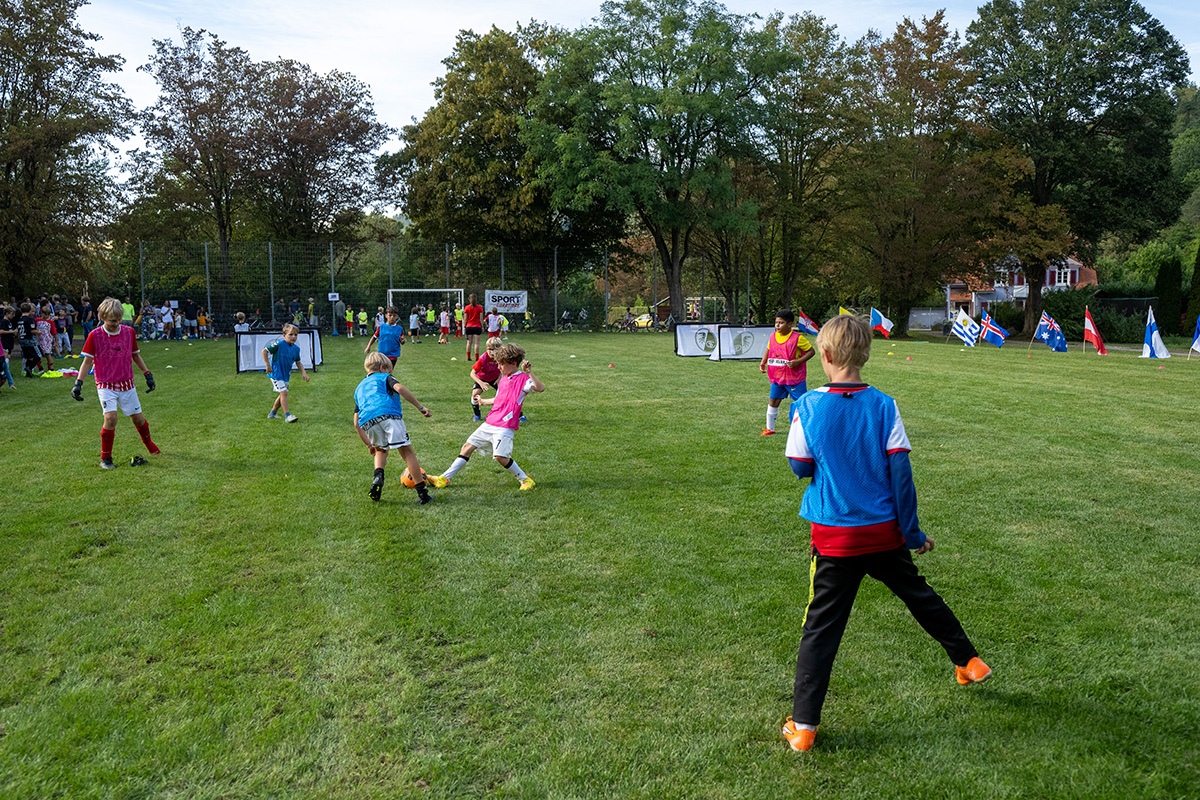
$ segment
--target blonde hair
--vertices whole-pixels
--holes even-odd
[[[509,343],[503,345],[497,349],[495,357],[498,364],[519,364],[525,356],[525,352],[523,348],[515,344]]]
[[[292,323],[286,323],[281,327],[281,332],[284,334],[294,331],[298,334],[300,330],[298,326]]]
[[[862,317],[847,315],[838,315],[827,321],[817,334],[817,348],[828,354],[829,360],[834,366],[860,369],[869,360],[872,341],[872,331],[867,321]]]
[[[392,372],[393,366],[390,358],[382,353],[376,351],[367,355],[364,362],[364,369],[369,373],[375,373],[384,372],[388,373]]]
[[[115,298],[109,297],[100,303],[97,309],[97,317],[103,320],[114,319],[123,319],[124,313],[121,302]]]
[[[503,346],[504,342],[500,337],[490,337],[485,344],[485,348],[489,351],[494,351]]]

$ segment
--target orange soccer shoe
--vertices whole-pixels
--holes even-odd
[[[789,715],[782,729],[783,735],[793,750],[803,752],[811,750],[815,740],[815,730],[799,726]]]
[[[766,436],[775,435],[776,431],[764,428],[759,436]]]
[[[992,676],[992,670],[977,656],[970,659],[965,667],[955,667],[955,676],[958,683],[962,685],[968,685],[985,681]]]

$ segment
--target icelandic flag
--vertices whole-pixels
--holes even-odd
[[[1043,312],[1034,336],[1045,343],[1052,351],[1061,352],[1067,352],[1067,342],[1057,322],[1045,312]]]
[[[815,335],[819,332],[819,328],[814,321],[801,311],[796,310],[796,325],[797,329],[804,333]]]
[[[993,344],[998,347],[1002,347],[1008,334],[1005,329],[997,325],[987,312],[983,310],[981,324],[982,338],[986,341]]]
[[[958,337],[968,346],[975,347],[982,328],[976,323],[960,308],[957,317],[953,325],[951,332]]]
[[[890,332],[893,327],[892,321],[883,316],[878,310],[873,307],[871,309],[871,327],[883,334],[886,338],[890,338]]]
[[[1154,318],[1153,309],[1149,308],[1142,353],[1140,358],[1171,358],[1170,354],[1163,342]]]
[[[1103,355],[1108,354],[1101,337],[1091,317],[1088,309],[1085,305],[1084,341],[1092,343],[1095,347],[1098,354]]]
[[[1190,349],[1200,352],[1200,318],[1198,318],[1196,327],[1194,333],[1193,340]]]

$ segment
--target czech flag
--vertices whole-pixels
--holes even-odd
[[[893,323],[885,317],[876,309],[872,306],[871,311],[871,327],[875,330],[883,334],[886,338],[890,338],[890,332],[893,327]]]
[[[1101,337],[1091,317],[1088,309],[1085,305],[1084,341],[1092,343],[1095,347],[1098,354],[1103,355],[1108,354]]]
[[[1005,329],[997,325],[987,312],[983,310],[981,324],[981,337],[986,341],[993,344],[999,348],[1004,344],[1008,333]]]
[[[805,333],[814,335],[819,332],[819,328],[814,321],[801,311],[796,310],[796,325],[797,329]]]
[[[1171,356],[1164,344],[1155,321],[1152,306],[1148,312],[1143,348],[1141,358],[1170,358]]]

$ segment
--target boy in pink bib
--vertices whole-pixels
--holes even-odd
[[[770,383],[769,401],[767,410],[766,425],[760,436],[774,435],[781,401],[786,398],[796,401],[806,390],[806,362],[813,357],[815,352],[808,340],[797,331],[793,330],[796,315],[790,308],[782,308],[775,315],[775,333],[770,337],[768,347],[760,363],[760,371],[767,373]]]

